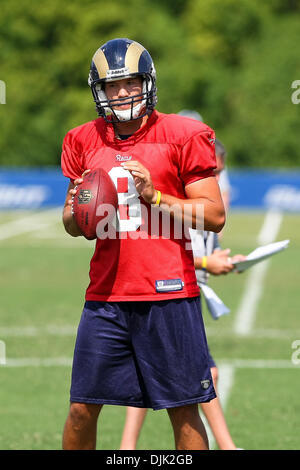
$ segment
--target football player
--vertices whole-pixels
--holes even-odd
[[[192,250],[185,232],[176,238],[176,222],[193,227],[204,225],[204,229],[219,233],[225,222],[225,210],[214,173],[216,165],[214,142],[214,131],[203,123],[186,119],[180,116],[164,114],[154,110],[157,102],[155,69],[150,54],[141,44],[126,38],[109,40],[94,53],[90,69],[89,82],[99,117],[68,132],[63,142],[62,161],[62,172],[70,181],[63,213],[63,222],[66,230],[72,237],[81,235],[72,214],[72,199],[83,180],[85,172],[100,167],[107,171],[116,186],[119,202],[119,217],[116,237],[97,240],[90,268],[90,282],[86,291],[85,302],[77,334],[73,362],[69,412],[65,425],[63,439],[63,449],[95,449],[97,423],[100,410],[104,404],[131,406],[139,408],[167,409],[174,432],[176,449],[208,449],[206,432],[198,412],[198,403],[209,401],[216,397],[208,361],[208,352],[199,299],[199,288],[196,281]],[[169,237],[165,233],[164,223],[166,214],[170,220]],[[158,213],[162,215],[157,226],[155,222]]]

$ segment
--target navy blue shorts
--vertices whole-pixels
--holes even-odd
[[[151,408],[155,410],[209,401],[216,397],[209,366],[208,352],[199,299],[194,298],[147,302],[112,302],[86,301],[78,329],[73,362],[71,391],[70,398],[71,402],[117,405]]]

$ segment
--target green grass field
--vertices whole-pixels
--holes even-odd
[[[0,339],[6,345],[6,365],[0,365],[0,449],[60,449],[62,432],[68,408],[71,363],[77,325],[80,317],[85,291],[88,281],[89,261],[93,251],[93,242],[68,237],[63,231],[59,212],[50,210],[49,214],[0,213],[1,272]],[[222,366],[230,367],[234,378],[227,396],[225,413],[231,433],[238,446],[247,449],[299,449],[300,383],[300,364],[293,363],[292,354],[296,352],[292,347],[293,342],[300,339],[300,216],[285,214],[276,240],[290,239],[290,247],[270,260],[262,285],[262,294],[258,302],[253,326],[245,336],[235,332],[235,321],[251,270],[239,275],[233,274],[211,279],[210,284],[232,312],[216,321],[212,319],[204,306],[204,315],[211,352],[222,370]],[[257,245],[257,239],[265,214],[232,212],[228,218],[221,246],[231,248],[232,253],[250,253]],[[148,413],[139,443],[138,449],[174,449],[172,432],[166,412],[162,410]],[[105,406],[101,415],[98,430],[98,449],[118,449],[126,410],[121,407]]]

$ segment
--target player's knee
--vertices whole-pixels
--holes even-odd
[[[171,408],[167,410],[169,415],[171,419],[176,421],[181,422],[189,421],[190,417],[199,417],[198,406],[198,404],[188,404],[190,405],[185,405],[173,408]]]
[[[79,431],[87,426],[91,423],[97,420],[100,411],[102,406],[100,405],[92,405],[80,403],[72,403],[70,407],[69,416],[73,429]]]

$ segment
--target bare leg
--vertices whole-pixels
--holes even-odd
[[[147,412],[147,408],[127,407],[126,412],[126,418],[124,427],[120,446],[120,450],[135,450],[141,429]]]
[[[96,447],[97,425],[98,416],[103,405],[86,404],[80,403],[71,403],[69,413],[65,424],[63,436],[63,450],[94,450]]]
[[[218,397],[207,403],[201,403],[201,407],[210,427],[218,445],[221,450],[235,450],[236,448],[229,431],[224,415],[220,402]],[[218,371],[216,367],[212,367],[211,371],[214,383],[215,390],[217,391],[217,387]]]
[[[205,429],[198,411],[198,404],[194,404],[173,408],[167,409],[172,425],[174,434],[176,450],[208,450],[208,441]]]

